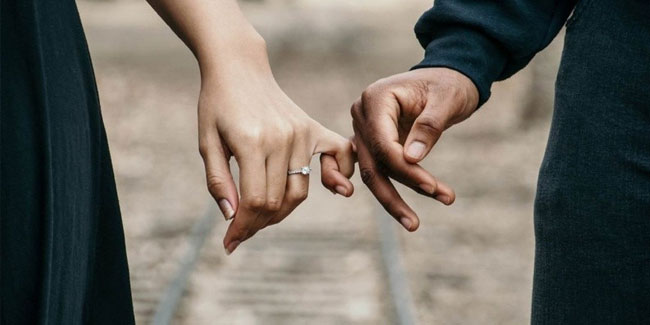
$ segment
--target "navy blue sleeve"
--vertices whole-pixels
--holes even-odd
[[[434,6],[420,18],[415,27],[415,31],[420,44],[426,49],[424,60],[412,69],[431,67],[447,67],[460,72],[469,77],[478,88],[480,97],[479,106],[489,99],[491,84],[495,81],[506,79],[524,67],[535,54],[547,46],[561,29],[578,0],[436,0]]]

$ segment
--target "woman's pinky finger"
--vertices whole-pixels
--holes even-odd
[[[350,180],[340,172],[336,158],[327,154],[321,154],[320,158],[321,168],[321,181],[324,187],[335,193],[337,193],[343,196],[348,197],[352,195],[354,191],[354,187]]]

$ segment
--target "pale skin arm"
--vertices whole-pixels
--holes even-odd
[[[312,155],[321,153],[321,171],[323,184],[330,190],[345,196],[352,195],[353,185],[349,180],[355,168],[351,142],[322,126],[303,111],[280,89],[271,72],[264,41],[244,16],[235,0],[147,0],[150,4],[192,51],[199,62],[202,83],[198,110],[199,150],[204,161],[208,188],[227,219],[233,219],[224,238],[224,246],[228,255],[242,242],[264,227],[280,222],[307,197],[309,177],[301,175],[287,176],[287,170],[309,165]],[[227,163],[231,156],[235,157],[240,169],[239,194]]]

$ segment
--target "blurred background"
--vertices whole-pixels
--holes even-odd
[[[533,202],[538,168],[542,159],[552,110],[553,85],[561,50],[561,35],[524,70],[511,79],[494,85],[492,100],[464,123],[448,130],[424,164],[426,168],[456,189],[457,201],[449,208],[401,187],[401,192],[419,214],[422,226],[416,233],[398,232],[397,248],[403,262],[403,279],[409,288],[413,318],[421,324],[528,324],[529,318],[534,249],[533,224]],[[203,166],[197,150],[196,105],[199,86],[198,70],[192,55],[142,0],[78,1],[92,55],[115,169],[125,227],[137,323],[148,324],[188,248],[188,237],[193,226],[213,203],[205,188]],[[382,258],[380,220],[388,218],[355,174],[356,194],[348,200],[321,188],[318,173],[312,175],[310,198],[284,222],[260,233],[226,258],[221,243],[226,224],[220,215],[202,250],[173,317],[174,324],[396,324],[397,318]],[[258,0],[240,2],[246,15],[266,39],[275,76],[286,92],[309,114],[328,127],[346,136],[351,134],[349,106],[367,85],[382,77],[408,70],[423,57],[412,30],[417,19],[431,4],[431,0]]]

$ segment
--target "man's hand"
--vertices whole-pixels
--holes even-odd
[[[355,133],[354,142],[358,156],[362,179],[385,209],[409,231],[415,231],[419,225],[419,220],[416,214],[403,200],[391,182],[390,177],[420,193],[433,198],[447,205],[452,204],[456,196],[450,187],[438,181],[418,164],[421,160],[425,158],[440,137],[442,132],[451,126],[464,120],[472,114],[476,108],[479,96],[477,89],[471,80],[459,72],[446,68],[424,68],[396,75],[380,80],[369,86],[351,108]]]

